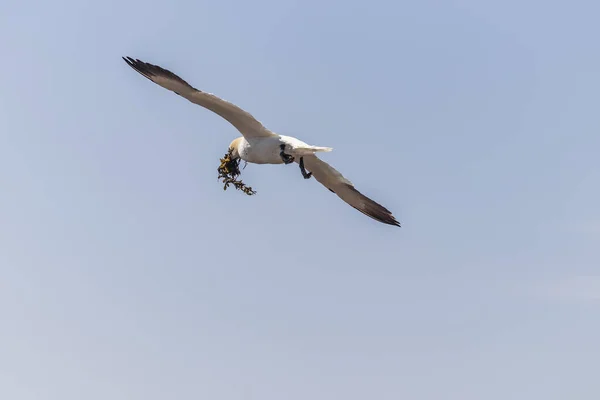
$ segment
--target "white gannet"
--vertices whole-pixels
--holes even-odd
[[[126,63],[139,73],[153,82],[179,95],[193,103],[201,106],[219,115],[233,125],[243,136],[235,139],[230,143],[229,147],[232,151],[232,157],[241,159],[249,163],[260,164],[287,164],[298,162],[303,177],[308,180],[312,175],[319,182],[347,203],[362,213],[382,223],[397,226],[401,226],[389,210],[356,190],[353,184],[334,168],[316,156],[316,152],[328,152],[333,149],[329,147],[312,146],[293,137],[276,134],[268,129],[248,112],[231,103],[212,94],[196,89],[172,72],[161,67],[129,57],[123,57]]]

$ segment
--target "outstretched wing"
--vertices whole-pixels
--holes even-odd
[[[355,189],[354,185],[339,172],[331,166],[314,155],[304,156],[304,164],[306,169],[312,173],[315,179],[347,203],[362,213],[378,221],[383,223],[400,227],[400,223],[395,218],[389,210],[364,195]]]
[[[191,102],[201,106],[219,115],[230,123],[247,138],[256,137],[264,137],[273,136],[274,134],[263,126],[260,122],[249,113],[237,106],[212,94],[198,90],[190,85],[185,81],[175,74],[158,66],[128,57],[123,57],[126,63],[139,73],[153,82],[185,98]]]

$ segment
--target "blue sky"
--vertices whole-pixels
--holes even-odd
[[[345,399],[412,400],[599,399],[600,385],[597,380],[600,328],[600,122],[597,111],[600,89],[598,2],[496,1],[231,1],[19,2],[11,0],[0,5],[0,181],[4,190],[0,200],[0,398],[30,400],[207,398],[213,400]],[[400,229],[377,223],[357,212],[313,180],[304,181],[296,167],[248,165],[242,178],[259,192],[254,198],[223,188],[216,178],[219,160],[238,133],[225,121],[140,77],[120,57],[129,55],[170,69],[195,86],[241,105],[276,132],[335,149],[322,157],[350,178],[359,190],[391,209],[402,224]]]

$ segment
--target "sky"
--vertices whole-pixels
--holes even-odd
[[[398,400],[595,400],[599,398],[600,268],[600,87],[599,2],[441,0],[401,1],[178,0],[152,3],[130,0],[36,2],[5,0],[0,5],[0,267],[0,398],[15,400],[156,400],[160,399],[263,400]],[[275,132],[334,149],[321,157],[348,177],[360,191],[392,210],[402,228],[381,224],[356,211],[312,179],[304,181],[297,166],[248,165],[241,178],[258,192],[252,197],[221,187],[216,169],[230,142],[240,134],[221,118],[148,81],[126,65],[121,56],[131,56],[171,70],[196,87],[237,103]]]

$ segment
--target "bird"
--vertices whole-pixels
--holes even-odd
[[[384,224],[400,227],[401,225],[387,208],[364,195],[355,188],[354,184],[329,164],[317,157],[317,153],[333,151],[332,147],[314,146],[306,143],[294,137],[278,134],[268,129],[250,113],[236,105],[213,94],[197,89],[174,73],[162,67],[127,56],[122,58],[132,68],[146,78],[158,85],[220,116],[236,128],[243,135],[231,141],[229,147],[232,157],[253,164],[286,164],[298,163],[302,175],[306,180],[312,177],[352,207],[369,217]]]

